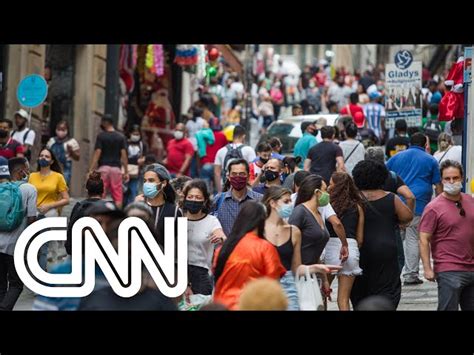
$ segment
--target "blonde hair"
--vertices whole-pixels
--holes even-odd
[[[440,151],[444,151],[448,149],[453,143],[452,136],[449,134],[444,132],[440,134],[438,138],[438,146]]]
[[[239,300],[238,309],[241,310],[267,311],[287,310],[288,306],[288,299],[282,287],[279,282],[271,278],[265,277],[250,282],[244,287]]]

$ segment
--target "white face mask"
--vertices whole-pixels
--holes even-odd
[[[184,132],[180,131],[175,131],[174,134],[175,139],[179,140],[183,139],[184,135]]]
[[[140,135],[132,135],[131,134],[130,139],[132,142],[136,142],[140,141],[140,137],[141,139]]]
[[[454,183],[443,183],[443,191],[450,195],[457,195],[461,192],[462,188],[462,184],[461,182],[458,182]]]

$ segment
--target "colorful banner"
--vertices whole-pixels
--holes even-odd
[[[394,128],[397,119],[405,119],[407,123],[408,127],[421,127],[422,123],[422,63],[409,61],[410,52],[406,55],[400,56],[402,59],[406,59],[403,63],[397,62],[394,64],[387,64],[385,72],[385,98],[386,120],[385,124],[386,128]]]

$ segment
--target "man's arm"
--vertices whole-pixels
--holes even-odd
[[[311,159],[306,158],[304,164],[304,170],[306,171],[310,171],[311,163]]]
[[[89,172],[91,172],[95,170],[98,162],[100,158],[102,150],[100,149],[96,149],[94,152],[89,170]]]
[[[337,172],[346,172],[346,170],[344,162],[344,158],[341,156],[340,156],[336,158],[337,166]]]
[[[435,281],[435,275],[433,270],[431,266],[430,257],[430,242],[432,234],[424,232],[420,232],[419,236],[419,240],[420,254],[422,261],[424,269],[424,275],[427,280],[431,281]]]
[[[411,212],[415,210],[415,207],[416,199],[414,195],[408,187],[407,185],[401,185],[397,190],[397,194],[398,194],[403,197],[406,201],[406,205],[410,208]]]
[[[188,154],[188,155],[185,156],[185,159],[179,172],[177,175],[178,177],[184,175],[188,169],[190,164],[193,157],[193,156]]]

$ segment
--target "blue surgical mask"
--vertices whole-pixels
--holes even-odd
[[[43,158],[41,159],[40,160],[39,158],[38,163],[41,168],[46,167],[48,167],[50,164],[51,163],[47,160]]]
[[[290,217],[292,213],[294,208],[293,204],[289,203],[291,204],[284,204],[277,208],[277,211],[280,217],[284,219],[288,218]]]
[[[161,186],[159,190],[158,187],[155,183],[147,182],[143,184],[143,190],[144,196],[151,199],[157,196],[161,190]]]

